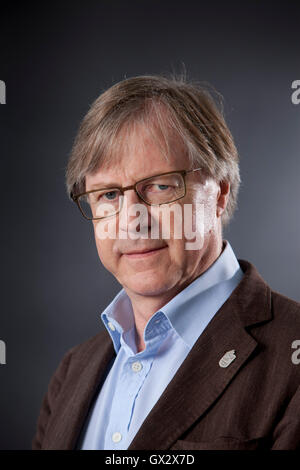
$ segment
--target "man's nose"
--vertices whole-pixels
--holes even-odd
[[[119,214],[119,229],[125,231],[130,231],[130,224],[138,218],[142,223],[144,228],[146,224],[148,228],[149,223],[149,215],[148,208],[151,206],[147,206],[139,197],[135,190],[131,189],[124,192],[123,198],[123,202],[121,210]],[[133,230],[139,231],[143,230],[140,223],[138,225],[134,224],[133,226]],[[145,206],[142,212],[140,214],[141,205]],[[146,215],[147,211],[147,217],[141,217],[142,213]]]

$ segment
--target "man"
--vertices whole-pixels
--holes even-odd
[[[250,261],[237,260],[228,240],[223,240],[222,230],[232,217],[236,205],[240,180],[237,150],[223,117],[209,93],[197,85],[178,79],[155,76],[141,76],[122,81],[104,92],[91,107],[80,127],[67,168],[67,190],[85,218],[92,221],[100,260],[124,288],[100,316],[106,328],[94,337],[67,352],[50,382],[48,391],[44,398],[32,449],[300,449],[300,369],[295,348],[300,337],[300,304],[270,289]]]

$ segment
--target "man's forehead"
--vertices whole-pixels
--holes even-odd
[[[125,141],[111,157],[111,162],[107,159],[104,164],[100,163],[96,171],[86,176],[86,183],[90,190],[94,186],[99,187],[108,183],[119,184],[131,184],[138,180],[157,174],[175,170],[188,169],[189,164],[187,155],[179,139],[170,139],[168,149],[163,145],[161,141],[151,137],[148,132],[141,131],[141,132],[128,133],[127,137],[123,136]]]
[[[136,166],[125,166],[119,165],[117,170],[115,166],[107,168],[99,168],[97,172],[92,175],[87,175],[86,180],[87,190],[96,188],[117,186],[134,184],[135,182],[151,176],[172,171],[186,169],[184,163],[179,166],[173,163],[162,160],[160,165],[142,168],[138,172]]]
[[[142,157],[146,160],[151,156],[159,161],[163,161],[167,159],[172,160],[181,156],[182,158],[185,151],[183,143],[178,134],[173,130],[167,128],[165,129],[160,129],[157,123],[149,122],[149,125],[144,125],[137,123],[131,126],[124,126],[120,131],[118,135],[118,143],[116,147],[116,155],[119,161],[124,159],[126,165],[129,157],[133,157],[134,159],[138,156]]]

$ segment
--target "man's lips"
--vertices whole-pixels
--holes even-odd
[[[163,247],[148,249],[143,250],[139,251],[130,251],[132,252],[123,253],[123,256],[125,256],[129,258],[140,258],[150,256],[160,252],[168,246],[163,246]]]

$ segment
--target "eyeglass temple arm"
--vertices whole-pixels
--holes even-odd
[[[201,170],[202,168],[201,167],[199,168],[188,170],[187,169],[186,173],[189,173]]]

